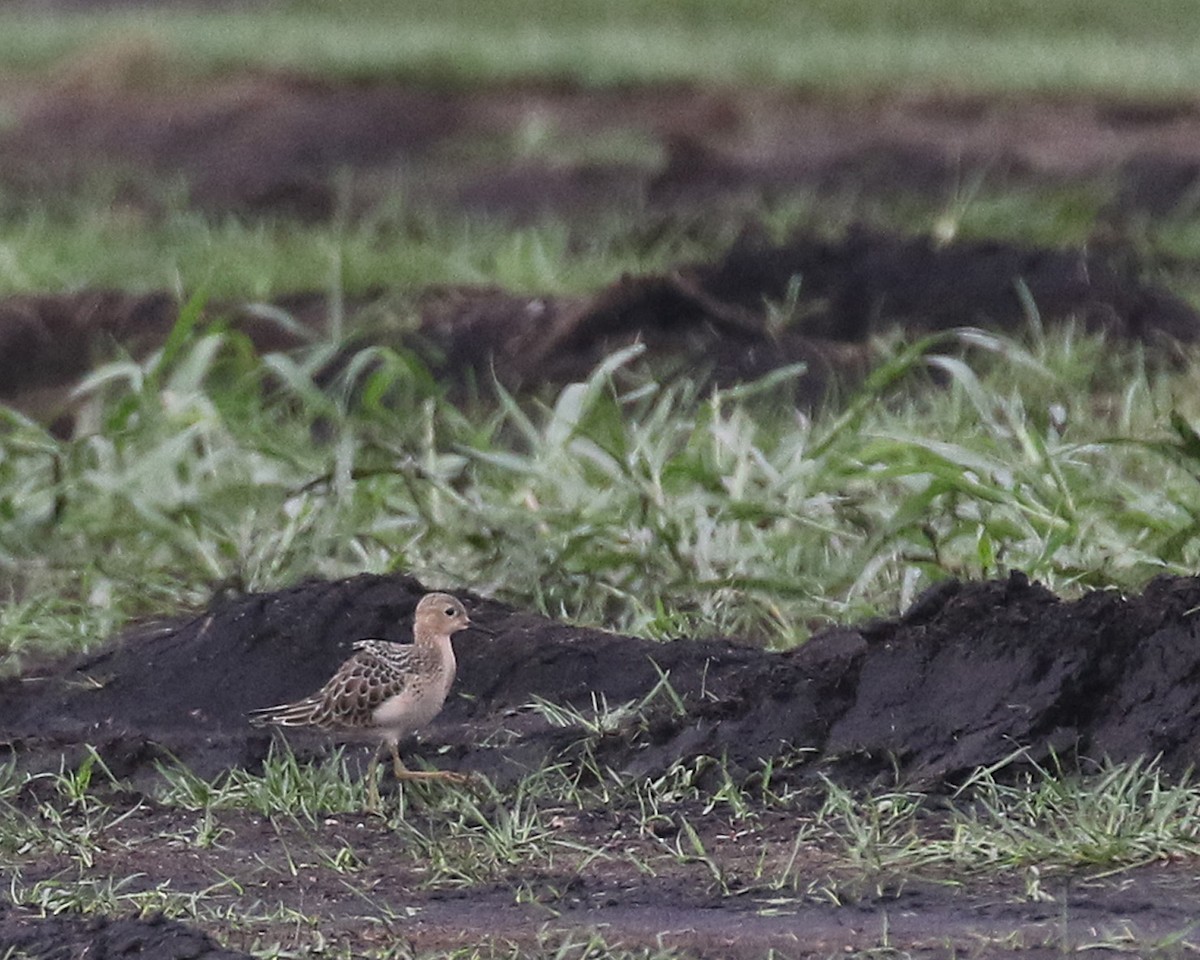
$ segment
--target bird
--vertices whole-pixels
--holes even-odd
[[[367,810],[379,810],[377,768],[384,745],[390,750],[396,780],[440,780],[463,783],[469,777],[449,771],[416,771],[408,769],[400,759],[398,741],[429,723],[441,710],[455,677],[456,663],[450,636],[473,625],[461,601],[448,593],[428,593],[419,600],[414,616],[412,645],[377,639],[360,639],[353,644],[355,653],[344,662],[321,689],[304,699],[251,711],[250,722],[256,726],[311,727],[346,735],[374,737],[380,740],[367,770]]]

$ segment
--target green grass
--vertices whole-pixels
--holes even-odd
[[[436,586],[468,587],[553,616],[655,636],[735,634],[782,646],[803,640],[819,624],[893,612],[938,578],[989,576],[1017,567],[1069,593],[1090,585],[1136,589],[1154,573],[1195,569],[1194,452],[1185,424],[1200,421],[1193,374],[1068,330],[1013,341],[962,333],[911,350],[886,335],[875,343],[882,372],[858,394],[805,417],[774,401],[779,385],[703,395],[689,382],[618,356],[590,381],[520,402],[483,383],[477,404],[450,403],[413,356],[383,348],[362,352],[329,392],[312,379],[341,346],[336,322],[300,355],[259,358],[235,333],[192,331],[186,322],[164,356],[110,363],[80,388],[85,430],[68,442],[13,414],[0,442],[0,651],[9,672],[40,652],[70,652],[103,641],[131,617],[203,604],[214,588],[273,589],[308,577],[409,569]],[[209,298],[264,299],[298,288],[328,291],[334,301],[378,289],[385,294],[373,320],[390,333],[415,323],[406,298],[429,283],[471,281],[536,293],[592,291],[621,276],[715,255],[730,244],[739,224],[722,216],[666,226],[613,217],[582,238],[561,223],[508,231],[496,224],[451,221],[395,205],[326,226],[207,220],[184,212],[146,221],[103,202],[104,192],[30,213],[11,204],[1,224],[0,291],[68,290],[108,284],[134,289],[204,290]],[[970,190],[942,205],[792,198],[760,212],[776,237],[800,226],[836,234],[858,218],[887,227],[1061,245],[1082,245],[1095,224],[1101,202],[1088,190]],[[1172,265],[1162,278],[1185,287],[1197,252],[1195,231],[1182,220],[1153,224],[1135,242]],[[930,390],[931,370],[950,383]]]
[[[201,289],[214,299],[265,301],[299,291],[329,292],[334,298],[384,294],[391,324],[411,324],[405,303],[429,286],[463,284],[495,285],[513,293],[551,296],[595,293],[624,276],[661,273],[685,263],[716,260],[731,247],[747,224],[758,223],[779,243],[797,231],[837,240],[856,224],[906,235],[933,235],[942,239],[991,240],[1058,249],[1085,248],[1097,233],[1106,230],[1104,209],[1112,200],[1112,187],[1101,182],[1062,187],[1044,185],[997,189],[984,180],[968,182],[943,199],[816,194],[802,190],[765,201],[759,198],[678,217],[626,209],[564,222],[552,219],[519,228],[491,219],[452,215],[423,207],[419,195],[378,194],[366,210],[316,225],[283,218],[254,219],[187,212],[184,198],[163,187],[159,213],[128,206],[116,200],[123,173],[49,199],[0,194],[0,295],[68,292],[100,287],[139,293],[164,290],[180,294]],[[1127,225],[1121,239],[1155,281],[1199,300],[1200,231],[1193,216],[1182,215]],[[506,146],[509,157],[526,148]]]
[[[202,288],[211,296],[263,301],[289,292],[335,290],[350,296],[381,290],[411,294],[436,284],[498,284],[515,293],[560,294],[597,290],[623,274],[661,271],[679,256],[709,254],[731,240],[736,228],[716,229],[706,243],[669,230],[663,238],[649,238],[627,220],[591,224],[592,238],[583,242],[561,223],[517,230],[494,222],[459,220],[411,212],[391,203],[355,223],[311,225],[288,221],[249,222],[231,217],[213,221],[198,214],[174,212],[159,221],[113,209],[94,196],[59,213],[23,210],[0,220],[0,295],[34,292],[67,292],[96,286],[138,293],[163,289],[177,293]]]
[[[1033,765],[1019,752],[991,770],[979,770],[952,798],[896,791],[855,796],[832,783],[799,791],[782,785],[769,767],[738,783],[720,761],[706,756],[678,764],[658,779],[624,778],[610,770],[553,766],[500,791],[482,779],[470,790],[436,784],[410,785],[388,797],[381,816],[361,815],[362,785],[350,781],[342,751],[323,761],[300,762],[287,750],[276,750],[257,775],[235,770],[207,782],[180,768],[164,769],[163,785],[150,798],[114,780],[94,752],[76,769],[28,776],[0,767],[0,877],[13,902],[34,914],[163,914],[199,925],[228,944],[266,956],[321,947],[334,956],[362,955],[375,940],[370,931],[402,925],[450,889],[486,897],[507,889],[514,904],[553,923],[524,948],[484,936],[473,956],[608,956],[603,944],[572,927],[570,878],[582,875],[629,890],[682,882],[742,910],[790,913],[808,903],[881,909],[912,883],[949,885],[965,905],[972,897],[1018,905],[1057,902],[1067,911],[1069,886],[1121,890],[1131,869],[1200,856],[1200,789],[1188,778],[1170,780],[1152,762],[1100,766],[1083,775]],[[162,859],[187,866],[168,877],[156,874]]]
[[[459,406],[447,399],[414,357],[376,346],[354,354],[329,389],[313,382],[338,344],[258,358],[236,334],[189,332],[196,302],[162,354],[101,367],[79,390],[90,429],[67,441],[12,413],[0,447],[0,572],[6,599],[0,637],[10,670],[35,649],[68,650],[100,641],[124,618],[199,605],[219,586],[268,591],[308,577],[403,570],[441,587],[465,587],[561,618],[652,636],[735,635],[784,646],[803,640],[814,624],[896,611],[940,577],[989,577],[1015,567],[1069,594],[1090,586],[1134,589],[1159,572],[1187,573],[1200,563],[1195,498],[1195,374],[1141,361],[1138,350],[1061,330],[1023,344],[967,330],[908,346],[879,340],[879,368],[857,394],[809,417],[784,402],[793,369],[762,383],[702,396],[694,384],[637,365],[637,347],[613,356],[587,380],[521,403],[496,386],[489,401]],[[931,371],[949,382],[931,387]]]
[[[914,4],[899,0],[741,0],[663,0],[651,4],[618,0],[525,3],[509,0],[485,4],[424,0],[384,3],[373,0],[295,0],[245,12],[141,11],[47,17],[11,9],[0,15],[0,69],[33,71],[85,51],[103,64],[109,49],[153,51],[137,55],[202,71],[240,70],[248,64],[331,76],[395,77],[442,84],[552,79],[599,85],[674,83],[773,84],[856,91],[903,87],[941,90],[1090,92],[1149,97],[1189,94],[1200,62],[1200,12],[1185,0],[1155,0],[1132,7],[1120,0],[992,3],[942,0]]]

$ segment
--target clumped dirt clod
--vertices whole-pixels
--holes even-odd
[[[213,938],[198,930],[160,916],[146,919],[60,916],[42,920],[30,920],[0,900],[0,946],[30,960],[63,960],[75,957],[86,957],[90,960],[117,960],[136,957],[140,960],[242,960],[250,955],[221,948]]]
[[[788,364],[806,365],[795,392],[800,404],[819,404],[832,383],[855,383],[869,370],[868,337],[895,325],[917,333],[969,325],[1019,334],[1033,308],[1046,323],[1074,320],[1114,335],[1160,344],[1193,342],[1200,333],[1200,315],[1181,298],[1141,280],[1117,261],[1092,252],[1024,248],[994,241],[943,244],[860,229],[835,242],[801,234],[779,245],[750,232],[715,262],[683,264],[666,275],[627,277],[588,297],[531,297],[492,288],[432,288],[417,298],[418,328],[410,334],[388,334],[390,345],[417,351],[440,379],[450,383],[486,383],[494,374],[511,389],[583,378],[612,351],[635,341],[644,344],[650,357],[675,360],[694,377],[702,373],[724,386],[759,377]],[[87,293],[0,298],[0,400],[71,429],[69,388],[117,345],[132,355],[144,355],[164,342],[179,314],[179,303],[166,292],[138,295],[94,290]],[[210,317],[230,320],[261,352],[299,347],[328,327],[328,302],[322,294],[292,294],[277,305],[296,325],[283,326],[255,307],[228,302],[207,305]],[[791,295],[792,319],[777,328],[767,315]],[[363,310],[379,298],[354,299],[349,308]]]
[[[749,774],[765,759],[804,750],[807,770],[843,776],[856,788],[896,774],[905,782],[937,789],[974,768],[996,764],[1021,746],[1035,762],[1050,753],[1122,761],[1160,754],[1165,768],[1179,772],[1194,761],[1200,704],[1200,648],[1194,645],[1200,578],[1159,578],[1136,597],[1103,590],[1066,602],[1015,573],[1005,581],[940,584],[898,618],[826,630],[795,651],[773,654],[723,640],[660,643],[558,624],[487,601],[473,601],[472,618],[497,635],[466,631],[455,640],[461,666],[455,691],[429,737],[453,747],[439,762],[506,781],[554,761],[577,735],[553,726],[527,707],[535,697],[590,712],[593,693],[612,705],[641,700],[666,676],[673,692],[646,705],[647,722],[603,739],[598,746],[607,765],[637,775],[660,774],[676,762],[702,755],[724,756]],[[246,724],[247,711],[302,696],[320,687],[360,637],[404,638],[422,586],[411,578],[364,576],[231,600],[192,618],[140,629],[84,659],[0,684],[0,730],[11,754],[25,767],[57,770],[64,747],[91,742],[118,777],[142,777],[167,750],[203,776],[261,762],[271,738]]]
[[[1179,773],[1194,764],[1200,715],[1200,578],[1159,577],[1136,596],[1101,590],[1067,601],[1017,574],[980,584],[944,581],[895,618],[828,629],[794,652],[772,653],[723,640],[660,643],[565,625],[467,595],[472,619],[495,635],[469,630],[456,636],[460,677],[443,713],[411,751],[440,767],[482,773],[501,786],[552,763],[577,764],[585,743],[598,764],[628,778],[659,777],[678,761],[722,756],[732,777],[751,779],[766,760],[780,761],[773,783],[805,786],[824,776],[856,791],[903,788],[940,792],[977,768],[1000,764],[1022,748],[1022,761],[1089,769],[1091,760],[1131,761],[1158,754],[1165,771]],[[0,684],[0,742],[21,769],[52,772],[79,762],[90,743],[113,774],[144,788],[157,780],[156,764],[176,757],[203,777],[262,763],[272,737],[247,725],[247,711],[312,692],[364,635],[403,639],[424,586],[408,576],[364,576],[218,601],[203,613],[141,627],[77,661],[52,665]],[[1161,936],[1177,932],[1197,902],[1197,891],[1166,876],[1071,892],[1071,928],[1061,927],[1058,903],[996,909],[993,896],[916,883],[832,906],[801,898],[780,915],[672,875],[620,876],[604,870],[529,880],[553,890],[562,929],[601,924],[633,943],[651,943],[664,930],[678,931],[677,945],[704,955],[719,941],[728,956],[757,956],[773,948],[799,956],[871,944],[875,925],[913,941],[971,943],[975,937],[1082,936],[1115,910]],[[484,885],[452,898],[422,889],[411,868],[381,852],[396,839],[362,832],[354,842],[379,887],[420,906],[421,922],[402,933],[412,946],[454,944],[485,936],[528,940],[530,915],[506,892]],[[635,701],[641,709],[602,735],[553,725],[529,703],[537,698],[592,714],[597,696],[612,707]],[[141,929],[136,921],[51,921],[44,938],[91,936],[113,956],[133,956]],[[208,858],[231,865],[261,857],[278,842],[262,819],[250,818]],[[138,956],[219,956],[189,928],[158,924],[167,951]],[[633,827],[615,810],[569,827],[600,847]],[[795,827],[788,813],[766,811],[754,831],[758,841],[786,851]],[[25,913],[0,911],[0,944],[46,943]],[[715,850],[728,844],[731,828],[712,812],[679,809]],[[132,836],[163,828],[171,808],[139,807],[119,822]],[[151,845],[137,843],[112,868],[127,871],[168,870]],[[288,732],[301,759],[325,752],[322,736]],[[330,935],[351,921],[331,919]],[[321,829],[341,830],[335,817]]]

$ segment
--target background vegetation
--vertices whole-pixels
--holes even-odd
[[[262,356],[222,321],[220,304],[318,288],[337,305],[371,289],[385,294],[370,320],[388,335],[415,326],[412,295],[430,283],[483,283],[530,293],[574,293],[725,250],[743,224],[714,217],[667,225],[630,218],[519,227],[415,211],[405,199],[324,223],[195,213],[178,184],[157,185],[156,216],[131,209],[111,182],[69,197],[0,196],[0,295],[110,288],[173,291],[189,302],[166,345],[147,359],[118,355],[76,388],[81,428],[67,439],[14,410],[0,410],[0,673],[102,642],[133,619],[201,607],[222,591],[271,590],[307,577],[405,570],[434,587],[474,591],[556,617],[654,637],[733,635],[778,648],[800,643],[825,624],[894,613],[941,577],[990,577],[1018,568],[1067,594],[1105,585],[1134,590],[1156,573],[1196,571],[1200,393],[1192,351],[1167,352],[1044,323],[1031,304],[1027,332],[1011,339],[967,328],[913,342],[890,330],[873,339],[874,375],[815,410],[797,410],[789,393],[802,368],[717,393],[642,362],[637,347],[610,356],[587,380],[519,398],[488,382],[469,400],[452,398],[413,354],[351,342],[342,311],[300,351]],[[789,789],[785,756],[747,774],[708,756],[678,764],[658,779],[624,777],[593,760],[607,721],[542,702],[531,706],[581,736],[572,763],[537,772],[508,791],[405,787],[378,819],[360,817],[363,791],[344,752],[315,764],[275,750],[261,771],[235,770],[211,783],[170,767],[152,797],[115,783],[94,751],[77,768],[33,775],[0,766],[0,869],[11,901],[43,914],[165,911],[264,956],[381,954],[407,956],[390,926],[409,920],[407,891],[514,888],[516,902],[552,912],[574,894],[552,886],[597,864],[632,887],[663,875],[767,912],[808,903],[885,902],[911,881],[987,890],[989,901],[1062,902],[1064,953],[1071,871],[1095,881],[1141,864],[1196,857],[1199,789],[1164,777],[1152,761],[1075,776],[1015,763],[980,772],[951,798],[896,791],[856,797],[831,782],[804,796]],[[903,93],[1163,99],[1192,95],[1200,67],[1200,6],[1192,0],[654,0],[283,0],[279,3],[47,14],[26,3],[0,8],[0,77],[17,98],[71,83],[154,88],[250,70],[280,69],[323,81],[394,78],[463,86],[531,83],[771,85],[850,99]],[[752,211],[777,236],[799,227],[836,235],[855,220],[896,230],[1080,247],[1095,234],[1104,201],[1088,187],[965,191],[945,202],[794,195]],[[1127,237],[1148,278],[1194,296],[1200,243],[1193,217],[1129,224]],[[525,151],[608,151],[658,163],[641,142],[569,143],[535,130],[521,133]],[[601,937],[569,934],[502,955],[614,956]],[[336,916],[306,900],[300,878],[356,899]],[[1147,947],[1123,932],[1088,946]],[[624,723],[645,722],[631,703],[615,709]],[[185,865],[166,879],[151,873],[163,863]]]
[[[640,4],[629,0],[499,0],[481,5],[465,0],[286,0],[235,9],[134,10],[47,17],[20,6],[0,13],[0,69],[37,71],[83,50],[130,44],[180,57],[196,71],[219,71],[251,65],[346,77],[409,77],[457,84],[548,78],[593,84],[668,83],[792,84],[827,90],[867,92],[904,86],[972,91],[1105,93],[1126,96],[1162,96],[1190,92],[1200,65],[1200,15],[1188,0],[1147,0],[1143,3],[1015,0],[1001,6],[982,0],[925,0],[917,5],[900,0],[666,0]]]
[[[437,586],[471,589],[555,616],[653,636],[734,634],[776,645],[796,644],[825,622],[896,611],[940,576],[992,576],[1017,567],[1067,593],[1086,585],[1135,588],[1156,572],[1195,569],[1196,382],[1191,367],[1067,328],[1046,331],[1032,312],[1029,335],[1015,342],[966,330],[915,346],[889,335],[874,343],[880,370],[859,392],[806,414],[776,400],[800,370],[713,396],[615,355],[588,382],[520,400],[489,384],[474,403],[451,401],[412,355],[375,347],[347,357],[341,315],[299,355],[257,357],[239,334],[198,324],[200,306],[217,298],[265,300],[296,289],[324,289],[336,303],[369,289],[396,295],[373,321],[395,331],[416,323],[408,298],[426,284],[476,282],[527,292],[572,293],[724,250],[741,224],[716,220],[654,229],[626,216],[590,224],[585,239],[567,222],[521,227],[414,212],[403,200],[325,224],[196,214],[164,186],[161,216],[136,217],[99,181],[89,194],[34,206],[8,196],[0,222],[0,293],[67,291],[100,285],[196,296],[166,348],[146,361],[121,360],[99,370],[79,388],[88,428],[68,441],[11,412],[0,448],[0,651],[10,672],[33,650],[71,649],[101,640],[131,617],[203,604],[219,588],[271,589],[307,576],[404,569]],[[98,56],[132,42],[149,51],[147,83],[184,71],[285,67],[320,77],[420,77],[423,82],[478,84],[510,79],[615,84],[666,82],[799,85],[855,95],[882,89],[1105,92],[1142,97],[1180,91],[1200,54],[1199,11],[1185,2],[1012,4],[871,2],[739,3],[692,0],[645,4],[613,0],[528,5],[300,0],[239,10],[115,11],[48,17],[18,6],[0,12],[0,70],[24,83],[52,78],[68,58]],[[1049,245],[1081,246],[1098,224],[1100,200],[1083,188],[968,192],[945,203],[796,196],[764,204],[756,215],[779,235],[799,226],[834,233],[857,219],[913,234],[937,229]],[[1175,290],[1192,290],[1200,238],[1190,220],[1170,218],[1134,228],[1149,269]],[[331,391],[315,378],[338,355],[342,373]],[[562,149],[552,138],[529,149]]]

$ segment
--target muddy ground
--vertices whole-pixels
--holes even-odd
[[[833,382],[854,382],[870,367],[868,335],[891,324],[923,329],[973,324],[1016,331],[1027,319],[1026,291],[1047,323],[1068,319],[1151,341],[1193,341],[1200,326],[1194,308],[1155,283],[1156,267],[1137,240],[1145,217],[1188,216],[1200,197],[1200,106],[907,96],[836,103],[801,94],[680,89],[611,91],[511,87],[485,91],[446,91],[385,84],[340,85],[299,77],[252,75],[200,84],[178,80],[161,54],[136,46],[98,49],[40,87],[0,86],[0,109],[15,119],[0,130],[0,180],[6,213],[18,215],[31,204],[70,210],[73,196],[102,184],[124,216],[150,222],[183,196],[206,214],[319,220],[368,214],[399,194],[439,215],[488,217],[517,224],[550,218],[567,223],[582,243],[596,217],[621,215],[650,246],[676,231],[743,235],[711,263],[682,263],[661,275],[624,278],[610,287],[574,297],[526,295],[478,287],[414,290],[398,305],[394,291],[358,294],[347,307],[353,315],[380,303],[420,317],[414,330],[387,340],[418,351],[439,376],[455,382],[487,382],[494,371],[512,388],[579,378],[610,351],[636,338],[648,345],[648,359],[674,358],[688,371],[726,383],[761,375],[785,363],[807,363],[797,400],[818,403]],[[171,293],[88,290],[0,298],[0,399],[70,431],[69,387],[117,348],[140,356],[163,341],[179,310]],[[844,198],[847,209],[868,208],[871,197],[915,196],[947,207],[976,190],[1050,186],[1084,188],[1104,200],[1093,239],[1080,251],[1025,248],[1002,242],[897,236],[860,227],[836,239],[814,232],[773,240],[755,222],[762,205],[802,193]],[[208,314],[231,319],[263,351],[298,346],[306,336],[240,303],[212,303]],[[278,304],[306,329],[324,330],[327,308],[323,292],[299,290]],[[769,325],[767,303],[781,303],[799,278],[793,323]],[[536,150],[520,147],[530,129],[550,132]]]
[[[62,201],[101,177],[130,217],[159,217],[165,184],[185,182],[191,203],[208,214],[328,219],[343,202],[357,215],[400,189],[438,209],[525,223],[552,216],[576,225],[614,210],[643,224],[650,240],[667,224],[727,220],[746,229],[722,257],[572,298],[523,297],[487,288],[412,291],[422,324],[411,341],[443,376],[495,366],[515,385],[578,376],[608,350],[634,338],[728,382],[800,359],[810,364],[809,399],[870,367],[867,336],[887,323],[932,328],[969,323],[1010,329],[1024,321],[1023,284],[1049,323],[1071,317],[1131,339],[1189,343],[1200,329],[1194,309],[1164,288],[1123,238],[1140,217],[1188,216],[1200,195],[1200,106],[902,96],[843,103],[767,91],[500,89],[475,93],[255,75],[197,84],[173,79],[155,52],[98,51],[40,86],[1,85],[0,173],[8,213]],[[669,812],[664,837],[679,836],[683,816],[732,869],[724,891],[697,861],[645,873],[633,863],[659,849],[622,806],[555,820],[555,837],[613,853],[583,869],[570,857],[517,892],[509,882],[428,888],[422,865],[379,818],[339,816],[314,824],[228,813],[222,843],[204,852],[160,839],[196,829],[192,816],[136,793],[156,783],[155,763],[174,756],[203,776],[261,764],[272,737],[245,724],[245,711],[312,691],[362,635],[401,637],[421,586],[405,578],[363,578],[223,601],[199,614],[142,627],[77,663],[48,665],[0,685],[0,742],[22,770],[56,770],[81,760],[89,743],[134,792],[114,793],[121,843],[99,850],[96,870],[195,891],[238,914],[249,908],[217,880],[237,874],[263,903],[321,911],[330,943],[358,950],[536,942],[564,931],[603,930],[610,943],[678,946],[704,956],[813,956],[880,948],[927,956],[1050,955],[1096,943],[1142,947],[1190,932],[1200,909],[1196,864],[1182,859],[1107,878],[1062,875],[1042,899],[1029,896],[1028,876],[1002,873],[956,887],[941,877],[835,878],[773,897],[751,881],[751,858],[762,850],[776,867],[794,843],[793,817],[767,809],[749,826],[686,804]],[[412,752],[440,766],[477,772],[502,787],[548,762],[579,766],[585,751],[628,778],[658,776],[677,760],[722,755],[734,775],[752,781],[767,757],[780,761],[780,784],[807,790],[825,776],[861,792],[901,786],[937,792],[1025,747],[1028,762],[1056,756],[1069,766],[1158,755],[1176,775],[1194,762],[1200,709],[1199,580],[1158,579],[1136,597],[1100,592],[1066,603],[1016,574],[1003,582],[943,584],[895,619],[828,629],[794,653],[770,654],[729,641],[654,643],[556,624],[473,597],[473,616],[496,633],[459,636],[460,680],[446,711]],[[841,237],[769,238],[753,224],[755,206],[794,191],[949,200],[979,176],[991,187],[1079,183],[1107,193],[1106,215],[1085,251],[1021,249],[1003,243],[903,237],[858,228]],[[86,290],[0,300],[0,397],[49,420],[66,413],[62,393],[117,343],[137,354],[160,342],[178,310],[169,294]],[[54,916],[0,906],[0,947],[37,957],[217,957],[220,947],[200,929],[155,918]],[[614,705],[646,696],[663,670],[683,704],[656,697],[638,721],[591,741],[527,708],[533,696],[590,709],[595,691]],[[352,845],[361,863],[355,886],[328,872],[288,873],[296,844]],[[298,340],[237,304],[220,304],[263,350],[293,347]],[[768,330],[763,299],[779,300],[801,274],[801,325]],[[326,308],[320,293],[297,291],[282,304],[305,323],[318,326]],[[535,125],[555,132],[547,156],[525,156],[512,145]],[[636,144],[630,160],[588,157],[593,145],[614,137]],[[255,919],[210,931],[238,949],[255,941]],[[440,796],[432,789],[409,800],[417,819],[436,820]],[[817,845],[797,867],[820,879],[835,856]],[[325,741],[296,735],[300,756],[323,756]],[[51,857],[25,880],[53,879],[65,865]],[[36,789],[18,801],[36,811]]]
[[[1200,603],[1200,579],[1161,577],[1135,597],[1104,590],[1067,603],[1016,573],[1001,582],[939,584],[898,618],[825,630],[794,651],[773,654],[730,641],[655,642],[562,625],[469,596],[473,621],[495,636],[469,629],[455,640],[460,665],[455,696],[436,722],[437,765],[481,774],[503,787],[581,746],[578,729],[556,727],[528,706],[536,698],[594,713],[593,694],[614,705],[641,700],[665,673],[686,711],[664,692],[624,729],[591,745],[599,759],[624,776],[659,776],[678,760],[723,756],[737,775],[749,778],[767,757],[796,755],[786,776],[800,785],[831,773],[858,787],[906,786],[937,790],[1024,747],[1030,762],[1048,762],[1049,755],[1127,761],[1157,754],[1166,770],[1182,774],[1200,747],[1200,649],[1193,643]],[[255,708],[298,698],[318,688],[365,635],[403,639],[422,586],[408,577],[363,576],[226,601],[196,616],[141,627],[79,662],[24,674],[3,684],[0,723],[8,748],[25,768],[57,770],[65,745],[93,744],[115,777],[149,787],[156,762],[175,757],[202,777],[262,762],[272,734],[246,726],[246,714]],[[325,738],[293,732],[291,742],[312,746]],[[170,696],[145,696],[150,687],[170,691]]]
[[[113,774],[135,788],[113,799],[123,817],[99,855],[98,872],[138,876],[144,890],[169,877],[179,890],[210,889],[208,904],[248,907],[217,879],[234,875],[258,897],[295,907],[322,902],[323,937],[367,949],[361,925],[373,916],[379,942],[427,948],[480,941],[533,944],[538,936],[601,928],[625,945],[669,944],[706,956],[815,956],[888,944],[918,955],[1001,955],[1016,945],[1030,956],[1119,934],[1141,945],[1190,931],[1200,908],[1200,879],[1187,859],[1117,876],[1047,875],[1045,897],[1030,899],[1027,871],[1001,871],[973,883],[883,870],[867,878],[838,875],[831,843],[806,846],[795,870],[805,881],[781,894],[754,878],[782,869],[797,835],[797,812],[766,805],[750,823],[698,802],[673,803],[650,835],[628,799],[582,813],[566,806],[553,817],[555,840],[607,852],[595,866],[564,856],[561,868],[452,890],[423,886],[430,870],[377,817],[337,815],[314,824],[235,813],[222,817],[223,842],[202,852],[161,840],[194,829],[198,815],[156,804],[141,792],[158,782],[156,764],[180,762],[207,779],[233,767],[258,768],[273,736],[247,724],[248,710],[304,695],[319,686],[362,635],[404,638],[422,586],[408,577],[363,577],[226,600],[197,615],[143,627],[75,663],[46,666],[0,685],[0,725],[7,753],[22,769],[52,771],[81,762],[90,743]],[[502,790],[533,771],[560,764],[577,771],[593,760],[628,781],[661,777],[677,762],[720,756],[734,781],[750,784],[774,760],[773,789],[817,790],[824,776],[864,793],[899,787],[944,793],[972,771],[1026,751],[1008,774],[1031,762],[1091,770],[1096,762],[1159,756],[1165,771],[1180,774],[1195,763],[1200,715],[1200,578],[1159,578],[1137,597],[1104,590],[1067,602],[1016,573],[1002,581],[940,584],[897,618],[828,629],[797,650],[775,654],[726,641],[658,643],[557,624],[474,597],[466,598],[478,626],[457,636],[460,677],[448,706],[411,753],[445,769],[477,773]],[[133,934],[157,939],[154,956],[194,956],[195,930],[160,922],[148,927],[60,919],[43,928],[16,910],[0,915],[0,943],[72,934],[121,956],[132,955]],[[603,736],[553,724],[530,704],[537,698],[594,713],[596,694],[613,706],[644,699],[664,674],[672,688]],[[364,914],[361,891],[313,868],[307,882],[288,875],[286,857],[315,838],[318,847],[350,844],[361,862],[361,881],[377,900]],[[651,872],[637,866],[639,854],[651,863],[687,819],[724,868],[719,883],[699,857]],[[410,819],[436,821],[441,786],[408,797]],[[301,759],[325,755],[326,739],[299,731],[288,738]],[[55,877],[64,866],[54,858],[25,875],[26,882]],[[258,928],[252,925],[224,935],[247,943]],[[721,783],[715,766],[698,783],[712,791]],[[36,790],[22,801],[36,810]]]

